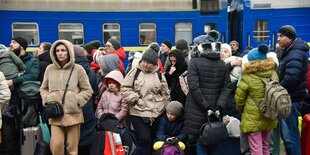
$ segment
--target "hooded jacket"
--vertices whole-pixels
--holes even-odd
[[[121,93],[124,100],[129,106],[130,111],[130,115],[142,117],[157,118],[165,110],[165,106],[169,103],[170,99],[170,94],[166,80],[163,74],[160,82],[158,75],[159,68],[157,65],[151,73],[145,72],[139,62],[136,67],[129,72],[126,76],[121,86]],[[138,77],[134,81],[134,76],[137,70],[138,67],[141,71]]]
[[[280,64],[277,71],[278,71],[278,75],[280,80],[280,84],[287,90],[291,97],[292,101],[292,102],[301,101],[306,92],[306,78],[308,63],[308,56],[307,56],[309,49],[309,47],[306,42],[298,38],[293,41],[293,42],[288,48],[284,49],[282,49],[282,51],[280,59]]]
[[[229,72],[224,61],[220,59],[220,43],[208,43],[200,45],[199,50],[200,48],[200,55],[191,59],[189,65],[187,78],[188,82],[189,90],[185,106],[185,127],[186,131],[190,134],[199,134],[199,130],[202,125],[207,122],[207,113],[208,109],[214,110],[218,107],[224,108],[226,102],[229,94],[231,90],[228,85],[230,82],[229,76]]]
[[[74,52],[72,43],[66,40],[57,40],[52,46],[50,52],[50,56],[52,60],[53,64],[48,66],[45,72],[43,81],[40,90],[41,95],[43,104],[45,106],[52,101],[56,101],[62,105],[64,112],[64,116],[60,118],[53,118],[49,119],[49,124],[53,125],[64,126],[71,126],[77,124],[83,123],[84,121],[82,110],[81,108],[85,105],[90,98],[93,92],[90,85],[89,80],[85,71],[82,66],[75,64]],[[57,58],[55,48],[60,43],[65,45],[68,51],[69,62],[62,67],[59,64]],[[71,70],[74,65],[74,68],[69,83],[64,103],[62,103],[62,98],[64,93],[65,87],[69,77]]]
[[[46,51],[46,52],[43,53],[38,56],[39,64],[40,73],[39,76],[38,80],[42,82],[43,80],[44,74],[46,69],[48,65],[52,63],[52,61],[50,57],[50,53]]]
[[[11,94],[10,89],[9,89],[4,75],[0,70],[0,130],[2,127],[2,113],[1,113],[4,106],[8,104],[10,100]]]
[[[252,101],[249,97],[250,95],[256,102],[260,102],[264,98],[265,92],[265,86],[264,82],[259,78],[261,77],[266,78],[270,78],[274,72],[275,64],[273,58],[267,58],[269,59],[259,60],[253,61],[246,65],[243,73],[242,78],[238,86],[235,94],[236,108],[238,111],[242,113],[241,120],[240,128],[243,133],[261,131],[265,130],[269,130],[277,126],[277,120],[271,119],[264,117],[260,110],[258,105]],[[279,77],[276,77],[277,82]]]

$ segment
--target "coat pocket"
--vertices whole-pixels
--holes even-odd
[[[75,93],[71,91],[68,90],[66,95],[65,102],[63,106],[64,106],[64,113],[70,114],[75,113],[79,113],[80,111],[80,107],[79,109],[77,98]]]

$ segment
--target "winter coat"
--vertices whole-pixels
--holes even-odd
[[[130,115],[142,117],[156,118],[161,115],[164,110],[166,105],[170,102],[170,94],[166,80],[163,74],[160,82],[158,75],[159,68],[157,65],[151,73],[148,73],[143,70],[139,63],[136,68],[131,70],[126,76],[121,86],[121,92],[123,99],[129,106],[130,111]],[[134,76],[137,70],[138,67],[141,71],[141,72],[134,82]]]
[[[111,92],[107,89],[102,95],[97,107],[96,114],[96,116],[99,120],[101,116],[101,115],[105,113],[110,113],[115,115],[120,121],[120,122],[124,121],[124,119],[128,111],[128,104],[126,104],[123,100],[120,92],[116,92],[118,93],[116,94],[113,92]],[[121,74],[114,74],[117,73],[117,72],[114,71],[107,74],[106,78],[110,78],[120,83],[120,85],[123,79],[123,78]]]
[[[50,53],[49,52],[45,52],[43,53],[38,56],[39,64],[39,68],[40,72],[39,76],[38,81],[41,81],[42,83],[44,75],[46,69],[49,64],[52,64],[52,61],[50,57]]]
[[[3,73],[0,70],[0,130],[2,127],[2,113],[1,113],[4,106],[8,104],[10,100],[11,94],[10,89],[8,87],[7,82]]]
[[[277,71],[280,80],[280,84],[287,90],[290,95],[293,102],[300,101],[301,101],[306,92],[306,77],[308,62],[307,58],[308,59],[307,55],[309,50],[309,47],[306,42],[302,41],[302,40],[298,38],[293,41],[293,42],[288,48],[284,49],[281,50],[280,64]]]
[[[174,101],[178,101],[183,104],[184,107],[186,100],[186,96],[182,90],[181,87],[179,79],[179,76],[187,70],[187,64],[182,53],[175,51],[172,52],[172,54],[176,56],[176,59],[177,61],[175,65],[176,69],[171,75],[169,74],[170,68],[173,66],[169,66],[168,69],[169,71],[165,73],[165,76],[169,87],[171,100]]]
[[[0,52],[0,70],[4,75],[7,81],[14,78],[18,76],[19,76],[21,71],[25,71],[26,69],[26,67],[19,57],[14,54],[14,52],[8,51],[4,51]]]
[[[308,92],[309,96],[310,94],[310,64],[308,64],[308,68],[306,80],[306,85]]]
[[[187,135],[184,128],[184,120],[183,116],[179,116],[181,117],[173,121],[169,121],[166,114],[163,114],[160,119],[159,125],[156,133],[156,137],[155,141],[165,141],[167,138],[172,137],[177,137],[180,141],[185,142],[187,138]]]
[[[75,63],[81,65],[84,69],[88,77],[89,81],[89,82],[93,91],[92,95],[89,101],[83,106],[82,110],[83,112],[84,122],[81,126],[80,133],[80,137],[79,146],[84,146],[91,145],[96,135],[96,120],[93,108],[95,98],[98,94],[98,86],[97,82],[98,80],[96,75],[93,70],[90,69],[89,63],[87,57],[77,57],[79,58],[75,58]]]
[[[277,126],[277,120],[264,117],[259,108],[258,104],[253,102],[249,97],[250,95],[257,103],[261,102],[264,97],[265,93],[265,86],[264,82],[259,78],[261,77],[266,78],[270,78],[275,71],[274,70],[275,66],[274,62],[272,58],[268,58],[268,59],[252,61],[247,65],[246,65],[240,82],[237,88],[235,95],[236,107],[238,111],[242,113],[241,120],[240,128],[243,133],[252,132],[256,132],[266,130],[271,130]],[[276,77],[277,82],[279,77]]]
[[[82,108],[87,102],[90,98],[93,92],[90,85],[89,80],[85,71],[82,66],[75,64],[74,57],[73,44],[66,40],[57,40],[52,46],[50,51],[50,55],[53,63],[47,67],[42,84],[40,88],[40,91],[44,107],[52,101],[56,101],[62,105],[64,112],[64,116],[59,118],[53,118],[49,119],[49,124],[54,125],[61,126],[65,126],[63,127],[79,124],[84,122]],[[68,51],[70,61],[61,67],[57,61],[55,46],[59,43],[63,43],[66,47]],[[61,101],[63,96],[64,90],[70,74],[71,70],[74,65],[74,67],[67,91],[64,103]]]
[[[19,56],[21,60],[22,60],[26,67],[26,72],[24,74],[13,79],[12,78],[14,86],[18,86],[20,84],[25,81],[36,81],[38,79],[39,73],[39,61],[31,56],[30,53],[27,53],[24,55]]]
[[[216,107],[220,107],[223,109],[226,103],[229,94],[231,90],[228,85],[230,82],[229,76],[229,72],[224,61],[220,59],[220,49],[217,53],[211,50],[205,50],[197,57],[192,57],[189,63],[187,78],[189,87],[189,91],[186,102],[185,107],[185,128],[188,134],[199,134],[199,130],[202,125],[207,122],[207,113],[208,109],[216,110]]]

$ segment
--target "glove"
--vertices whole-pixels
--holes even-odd
[[[12,113],[13,107],[12,107],[8,105],[6,106],[2,109],[2,116],[6,118],[14,118],[14,114]]]

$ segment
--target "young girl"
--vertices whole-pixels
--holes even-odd
[[[242,77],[235,94],[236,106],[237,110],[242,113],[240,128],[243,133],[246,133],[248,141],[251,151],[251,155],[270,155],[269,149],[270,129],[277,127],[277,120],[271,119],[264,117],[260,110],[258,104],[264,98],[265,92],[265,83],[259,78],[269,78],[274,75],[276,80],[278,80],[278,77],[275,72],[275,61],[271,58],[267,58],[268,46],[264,45],[260,45],[259,47],[251,50],[247,56],[249,63],[245,64]]]
[[[123,102],[120,91],[120,86],[123,80],[124,79],[122,73],[119,71],[115,70],[108,73],[105,77],[105,81],[107,86],[107,90],[103,93],[97,107],[96,113],[96,117],[100,120],[101,115],[105,113],[110,113],[115,115],[120,121],[120,127],[125,125],[125,121],[124,119],[127,113],[128,109],[128,105]]]

